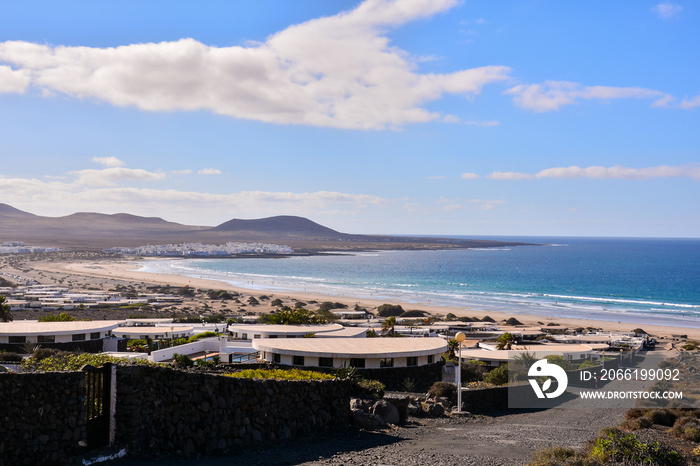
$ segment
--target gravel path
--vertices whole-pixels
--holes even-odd
[[[185,459],[166,457],[150,461],[121,460],[113,464],[146,465],[163,465],[184,464],[201,466],[248,465],[393,465],[409,466],[418,465],[523,465],[529,461],[534,451],[550,446],[580,447],[596,436],[601,427],[619,424],[624,417],[625,409],[588,410],[551,409],[545,411],[516,413],[493,417],[422,419],[413,419],[408,425],[377,432],[365,432],[349,429],[339,432],[303,438],[220,457]]]

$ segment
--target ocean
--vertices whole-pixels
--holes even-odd
[[[154,272],[220,280],[244,288],[274,292],[307,292],[330,296],[368,298],[402,304],[405,309],[422,304],[464,307],[482,311],[494,310],[522,314],[681,326],[700,328],[700,239],[533,237],[463,237],[534,243],[542,245],[484,249],[424,251],[384,251],[273,259],[187,259],[152,261],[141,264],[141,271]]]

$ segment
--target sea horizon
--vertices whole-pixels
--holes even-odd
[[[488,236],[444,236],[449,238],[498,239],[538,244],[538,246],[525,246],[427,251],[368,251],[316,256],[294,256],[272,261],[268,259],[183,259],[140,262],[141,271],[171,274],[222,281],[237,287],[258,291],[317,294],[322,296],[380,300],[411,306],[462,307],[482,312],[504,312],[527,315],[700,328],[700,238],[628,238]]]

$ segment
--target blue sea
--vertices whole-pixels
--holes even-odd
[[[239,287],[270,292],[306,292],[334,296],[378,299],[407,306],[423,304],[463,307],[481,311],[494,310],[522,314],[694,327],[700,328],[700,239],[529,237],[467,237],[469,238],[536,243],[542,245],[483,249],[424,251],[381,251],[350,254],[270,259],[185,259],[153,261],[142,264],[142,271],[173,274],[224,281]]]

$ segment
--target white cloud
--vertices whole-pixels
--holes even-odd
[[[113,167],[105,169],[99,170],[90,169],[86,169],[69,173],[76,177],[75,183],[80,185],[97,186],[113,186],[118,181],[136,180],[141,181],[156,181],[165,179],[167,175],[161,172],[151,172],[141,169],[133,169],[118,167]]]
[[[479,121],[472,120],[468,121],[464,121],[463,124],[483,127],[498,126],[500,123],[497,121]]]
[[[469,172],[461,174],[461,178],[464,179],[471,180],[480,178],[481,177],[477,174],[473,173],[467,173]]]
[[[687,109],[691,109],[700,106],[700,95],[698,95],[691,99],[684,98],[679,105],[680,108]]]
[[[610,167],[594,166],[583,168],[577,166],[563,167],[556,167],[543,170],[535,174],[530,174],[514,172],[494,172],[487,177],[499,180],[515,180],[548,178],[571,179],[583,178],[590,179],[613,179],[644,180],[654,178],[661,178],[684,177],[700,180],[700,165],[661,166],[642,168],[632,168],[619,166]]]
[[[436,201],[437,204],[442,206],[442,209],[448,211],[464,209],[466,203],[472,210],[492,210],[495,206],[507,203],[503,200],[495,200],[473,199],[453,199],[442,197]]]
[[[203,175],[221,175],[222,173],[220,170],[212,168],[206,168],[198,171],[198,174]]]
[[[53,216],[70,214],[79,211],[92,211],[106,213],[126,212],[146,216],[158,215],[169,220],[192,224],[216,224],[234,217],[257,217],[286,214],[314,217],[321,214],[353,215],[369,209],[385,209],[396,201],[366,194],[355,194],[327,191],[299,192],[242,191],[222,194],[171,189],[158,189],[123,186],[118,181],[159,178],[162,174],[119,168],[111,168],[103,170],[84,170],[71,173],[75,178],[70,181],[60,180],[41,180],[33,178],[12,178],[0,176],[0,199],[9,204],[36,214]]]
[[[22,73],[30,73],[33,86],[43,91],[58,92],[74,97],[99,99],[120,106],[134,106],[146,111],[205,110],[233,117],[267,122],[360,129],[393,128],[405,124],[440,120],[441,115],[425,108],[426,104],[441,99],[444,94],[477,95],[485,84],[506,80],[510,69],[503,66],[487,66],[442,74],[420,74],[407,52],[390,45],[386,30],[400,26],[410,21],[435,15],[456,5],[458,0],[366,0],[353,10],[291,26],[271,36],[264,42],[247,46],[213,47],[189,38],[171,42],[135,44],[105,48],[42,45],[19,41],[0,42],[0,60],[20,68]]]
[[[663,19],[667,19],[679,15],[683,8],[677,4],[673,4],[669,2],[665,2],[656,5],[650,10]]]
[[[0,94],[5,93],[24,93],[30,82],[30,73],[25,70],[15,70],[8,66],[0,65]]]
[[[109,167],[120,167],[124,165],[124,162],[117,158],[112,156],[108,157],[93,157],[92,160],[93,162]]]
[[[527,174],[515,172],[502,172],[496,171],[486,176],[489,178],[499,180],[514,180],[531,179],[535,176]]]
[[[496,206],[501,205],[507,202],[503,200],[493,200],[473,199],[469,199],[464,202],[470,203],[475,209],[481,210],[493,210]]]
[[[605,100],[635,98],[640,99],[654,99],[653,106],[665,106],[671,98],[668,94],[659,91],[635,87],[584,86],[579,83],[560,81],[546,81],[542,84],[518,85],[503,92],[507,95],[512,95],[516,105],[537,112],[543,112],[557,110],[562,106],[576,104],[580,100]]]

